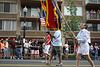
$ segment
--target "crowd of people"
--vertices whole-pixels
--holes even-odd
[[[98,11],[92,9],[90,12],[90,19],[100,19],[100,10],[96,10]]]
[[[4,40],[2,39],[0,40],[0,58],[3,58],[4,59],[10,57],[10,59],[20,59],[20,58],[23,59],[24,58],[24,59],[29,59],[30,58],[30,59],[39,59],[39,55],[41,54],[39,52],[41,52],[41,50],[40,49],[42,48],[42,45],[39,44],[38,41],[34,41],[33,39],[32,41],[25,40],[25,42],[24,45],[22,45],[23,43],[20,40],[15,40],[15,38],[13,38],[13,40],[10,41],[8,41],[8,39]],[[24,51],[24,56],[23,54],[22,51]],[[25,47],[23,48],[23,47]],[[40,51],[39,50],[40,50]],[[30,56],[30,57],[29,56]]]
[[[47,62],[47,58],[50,56],[49,52],[50,48],[49,50],[50,46],[50,43],[47,44],[49,45],[45,46],[45,43],[41,44],[38,43],[38,41],[33,41],[35,40],[30,41],[26,40],[24,46],[24,58],[22,53],[23,49],[22,42],[19,40],[15,40],[15,38],[13,38],[13,40],[8,42],[8,38],[5,40],[1,39],[0,42],[0,50],[1,54],[0,52],[0,58],[4,57],[2,58],[5,59],[5,57],[10,57],[10,59],[21,59],[19,58],[24,59],[22,58],[26,59],[30,58],[31,60],[35,59],[39,59],[41,53],[42,56],[45,56],[45,61],[43,62]],[[90,45],[90,54],[95,57],[93,58],[96,60],[100,60],[100,46],[95,43],[94,46],[91,42]],[[65,56],[64,60],[68,60],[68,57],[70,45],[69,46],[68,41],[66,41],[64,47],[64,52]],[[78,47],[78,45],[75,45],[75,53],[77,53]],[[51,38],[50,37],[49,35],[49,40],[48,40],[49,42]],[[47,37],[46,39],[48,39]],[[56,59],[58,59],[57,57]]]

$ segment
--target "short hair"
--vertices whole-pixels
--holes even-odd
[[[49,34],[50,34],[50,31],[45,32]]]
[[[87,27],[84,29],[87,29],[88,25],[87,24],[83,25]]]

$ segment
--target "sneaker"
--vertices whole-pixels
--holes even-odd
[[[45,63],[48,65],[51,65],[50,61],[49,63]]]
[[[19,61],[19,58],[18,59]]]
[[[12,56],[9,58],[12,59]]]
[[[47,63],[47,61],[42,61],[42,63]]]
[[[55,66],[62,66],[64,64],[60,63]]]
[[[14,56],[13,59],[16,59]]]
[[[23,60],[23,58],[20,59]]]

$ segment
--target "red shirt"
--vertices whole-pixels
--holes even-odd
[[[16,42],[10,42],[11,48],[11,49],[15,49]]]
[[[75,50],[79,49],[77,48],[79,47],[75,45]]]
[[[51,38],[49,34],[46,38],[47,39],[49,39],[49,41],[44,44],[49,45],[50,45]]]

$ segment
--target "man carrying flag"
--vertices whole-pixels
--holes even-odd
[[[53,38],[52,46],[53,45],[52,47],[50,59],[49,58],[49,63],[46,64],[50,65],[51,63],[51,59],[52,61],[53,56],[57,54],[59,59],[59,64],[58,62],[57,66],[61,66],[62,65],[61,56],[61,48],[62,44],[61,37],[61,30],[60,32],[61,26],[61,21],[60,14],[53,0],[46,0],[47,13],[46,20],[46,27],[50,29],[56,30],[54,34],[55,35],[51,35],[50,33],[51,38]]]

